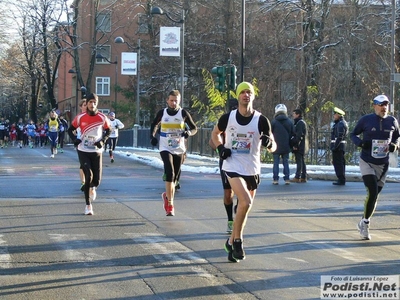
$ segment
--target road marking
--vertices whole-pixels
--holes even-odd
[[[173,239],[161,234],[155,234],[147,233],[143,234],[137,233],[125,233],[137,243],[142,244],[140,245],[144,250],[152,251],[151,255],[155,258],[160,262],[164,264],[173,264],[177,263],[181,264],[208,263],[205,259],[203,259],[198,256],[190,249],[181,244]]]
[[[90,262],[100,258],[104,258],[104,257],[93,252],[85,251],[84,253],[79,251],[73,248],[79,248],[83,249],[94,248],[96,245],[84,239],[88,234],[49,234],[51,240],[55,241],[61,249],[65,251],[68,260],[76,262]]]
[[[11,268],[11,257],[9,253],[8,254],[8,249],[7,242],[3,239],[3,235],[0,235],[0,268],[3,269]]]
[[[363,256],[358,252],[349,251],[334,245],[329,244],[329,241],[315,241],[315,236],[309,236],[301,233],[295,234],[290,234],[282,232],[278,232],[282,235],[295,240],[309,245],[315,248],[323,250],[328,252],[336,256],[355,262],[365,262],[374,261],[373,259]]]
[[[235,296],[233,291],[227,287],[219,284],[214,275],[213,275],[197,264],[209,264],[208,261],[198,256],[195,252],[173,239],[161,234],[153,233],[124,233],[132,239],[151,255],[159,262],[164,265],[188,265],[189,269],[191,270],[199,276],[205,278],[210,281],[210,285],[217,287],[221,291],[225,294],[230,294],[232,299],[240,299]]]

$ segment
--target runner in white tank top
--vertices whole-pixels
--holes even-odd
[[[164,178],[166,191],[162,193],[161,197],[163,201],[163,205],[167,216],[174,216],[175,212],[173,203],[177,181],[181,171],[181,166],[185,157],[186,147],[185,140],[190,136],[194,135],[197,131],[197,127],[189,113],[180,107],[181,96],[178,90],[174,90],[169,93],[167,100],[167,108],[160,110],[152,122],[150,132],[151,143],[154,147],[159,143],[155,135],[159,132],[160,138],[159,145],[160,155],[164,164]]]
[[[276,148],[269,120],[259,112],[253,109],[253,103],[255,96],[253,86],[247,82],[243,82],[237,86],[236,95],[238,102],[238,109],[222,116],[213,130],[212,135],[212,141],[217,147],[220,158],[224,160],[222,167],[234,192],[238,198],[238,204],[236,216],[234,221],[232,234],[225,244],[225,249],[228,253],[228,260],[234,262],[245,259],[245,253],[243,249],[243,230],[254,199],[259,182],[261,166],[260,155],[261,146],[265,146],[269,151],[273,152]],[[221,137],[221,133],[225,134],[226,140],[224,144]]]

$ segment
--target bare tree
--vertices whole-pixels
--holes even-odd
[[[65,8],[65,2],[58,0],[42,0],[38,1],[20,1],[14,4],[12,11],[13,17],[16,21],[18,25],[18,32],[21,39],[21,43],[20,50],[25,59],[19,66],[30,80],[30,91],[29,95],[30,101],[30,118],[36,122],[38,118],[37,115],[37,109],[42,89],[46,91],[47,97],[45,107],[57,108],[57,101],[54,95],[54,84],[60,56],[61,52],[54,29],[61,20],[63,11]]]

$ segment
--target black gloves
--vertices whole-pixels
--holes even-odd
[[[152,146],[157,146],[158,142],[158,139],[155,137],[151,137],[151,141],[150,141]]]
[[[392,142],[389,146],[389,152],[393,152],[397,150],[398,149],[398,145],[393,143]]]
[[[225,148],[222,144],[217,147],[217,151],[221,159],[223,159],[223,160],[231,156],[232,154],[232,153],[231,149]]]
[[[98,148],[99,149],[103,148],[104,144],[105,143],[101,140],[93,144]]]
[[[190,131],[185,131],[180,135],[186,139],[190,136]]]
[[[260,137],[262,146],[267,147],[265,148],[270,149],[272,146],[272,142],[269,136],[265,135],[263,135]]]
[[[79,139],[75,139],[74,142],[74,146],[77,147],[82,141]]]
[[[364,141],[361,143],[361,147],[365,150],[368,150],[372,148],[372,141],[368,140],[370,141],[366,140],[368,141]]]

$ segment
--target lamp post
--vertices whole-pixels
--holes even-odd
[[[245,0],[242,0],[242,5],[241,32],[241,69],[240,82],[243,82],[244,80],[244,67],[245,49]]]
[[[117,112],[117,94],[118,76],[118,69],[117,64],[118,66],[118,60],[116,55],[115,60],[114,62],[113,62],[108,59],[101,54],[99,53],[96,54],[96,59],[103,59],[107,61],[107,62],[111,64],[115,64],[115,78],[114,95],[114,109],[116,114]]]
[[[390,78],[390,100],[392,101],[390,110],[394,113],[395,112],[394,108],[395,88],[395,83],[397,78],[395,78],[396,74],[395,73],[395,61],[396,45],[395,41],[396,19],[396,1],[392,0],[391,29],[391,41],[390,70],[391,75]]]
[[[138,125],[140,122],[140,73],[140,53],[141,49],[140,44],[140,39],[138,39],[138,43],[136,48],[132,46],[121,37],[116,37],[114,41],[116,44],[120,44],[125,43],[131,49],[137,49],[137,61],[136,65],[137,71],[137,82],[136,91],[137,89],[136,96],[136,112],[135,121]]]
[[[70,74],[75,74],[75,84],[76,82],[75,89],[75,117],[78,113],[78,83],[77,72],[73,69],[71,69],[67,72]]]
[[[72,69],[71,69],[67,72],[70,74],[76,74],[76,78],[75,83],[76,81],[75,96],[75,116],[78,115],[78,92],[79,90],[81,91],[83,96],[84,96],[86,92],[86,87],[82,85],[80,89],[78,87],[78,72],[76,70]]]
[[[184,38],[185,26],[184,28],[185,20],[185,12],[183,8],[181,14],[181,18],[180,20],[176,20],[171,17],[170,14],[159,7],[153,7],[151,10],[151,15],[166,15],[168,19],[175,23],[177,23],[181,24],[181,55],[180,53],[181,59],[181,80],[180,84],[181,102],[181,106],[183,109],[184,105],[184,53]]]

